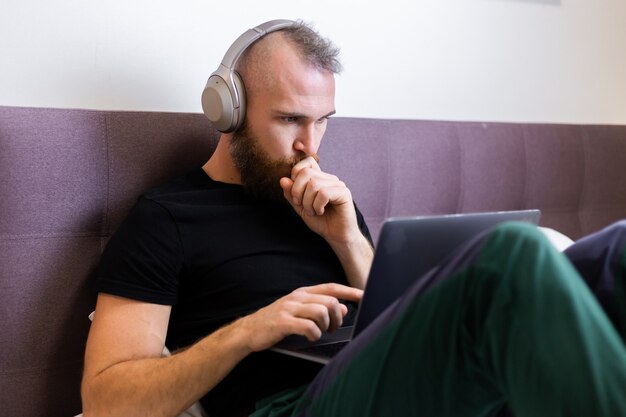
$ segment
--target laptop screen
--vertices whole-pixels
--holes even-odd
[[[359,333],[412,285],[417,280],[439,264],[465,242],[482,232],[487,230],[504,221],[522,221],[538,224],[540,216],[540,210],[523,210],[519,211],[508,211],[417,217],[390,218],[383,223],[364,296],[360,306],[353,334]]]

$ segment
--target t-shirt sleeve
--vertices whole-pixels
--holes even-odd
[[[106,247],[96,272],[96,285],[99,292],[157,304],[176,305],[178,293],[178,277],[183,264],[183,253],[177,226],[168,210],[156,202],[142,196],[112,237]]]

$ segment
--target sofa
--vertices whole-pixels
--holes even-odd
[[[220,136],[201,114],[24,108],[0,106],[0,338],[0,415],[15,417],[69,417],[81,412],[79,390],[85,341],[89,327],[88,314],[93,310],[96,296],[91,278],[103,248],[141,192],[207,161]],[[350,188],[376,240],[383,220],[389,217],[535,208],[542,209],[542,225],[555,229],[575,239],[626,216],[626,126],[361,119],[336,117],[331,120],[319,153],[322,167],[343,179]]]

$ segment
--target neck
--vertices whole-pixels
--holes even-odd
[[[232,184],[241,184],[241,180],[239,170],[235,167],[230,155],[229,146],[230,135],[222,134],[215,150],[210,159],[204,164],[202,168],[204,171],[212,180]]]

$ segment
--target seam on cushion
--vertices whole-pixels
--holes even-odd
[[[582,181],[582,185],[577,206],[577,217],[579,225],[579,232],[583,235],[583,225],[582,218],[583,202],[587,200],[587,196],[588,188],[587,184],[589,177],[589,153],[586,147],[591,146],[588,131],[581,126],[578,127],[580,133],[582,148],[582,161],[583,167],[582,171],[583,175]]]
[[[109,234],[110,212],[110,202],[111,198],[110,193],[111,170],[110,151],[110,113],[105,113],[105,152],[106,174],[106,186],[103,220],[103,228],[100,236],[106,236]],[[104,238],[101,241],[101,253],[104,249]]]
[[[466,192],[465,187],[465,183],[464,178],[465,176],[463,171],[466,164],[464,164],[465,158],[465,152],[463,147],[461,143],[461,138],[459,132],[459,125],[455,123],[453,133],[458,153],[458,176],[459,174],[458,183],[458,187],[456,207],[456,213],[461,213],[463,209],[464,205],[464,197]]]
[[[468,175],[463,175],[465,172],[465,166],[467,165],[465,162],[466,158],[465,149],[461,143],[461,136],[459,133],[459,125],[455,123],[454,128],[454,137],[459,154],[458,166],[459,168],[459,192],[457,193],[456,208],[456,213],[462,213],[465,205],[465,182],[464,178]],[[464,127],[467,129],[467,126]]]
[[[56,239],[89,238],[95,238],[100,239],[103,237],[98,234],[89,233],[79,234],[81,233],[75,234],[53,233],[55,234],[6,234],[0,235],[0,242],[4,241],[19,240],[35,240]]]
[[[530,171],[528,165],[529,158],[528,155],[529,151],[528,138],[526,127],[520,124],[516,125],[521,129],[522,141],[524,149],[523,156],[523,171],[524,169],[523,177],[524,179],[522,187],[522,208],[531,208],[528,200],[529,176]]]
[[[390,146],[390,140],[384,140],[386,156],[386,173],[387,177],[386,180],[387,184],[386,189],[388,194],[387,196],[385,210],[383,217],[383,220],[390,217],[392,208],[392,202],[394,199],[395,193],[395,189],[393,180],[395,172],[395,166],[392,162]],[[387,138],[392,138],[391,133],[392,127],[390,121],[386,121],[386,132]]]
[[[42,371],[54,370],[59,369],[65,372],[76,372],[76,370],[74,369],[68,371],[67,369],[68,365],[82,364],[83,360],[79,359],[77,360],[70,360],[61,362],[51,365],[26,367],[7,370],[0,370],[0,375],[14,375],[21,375],[38,374]]]

